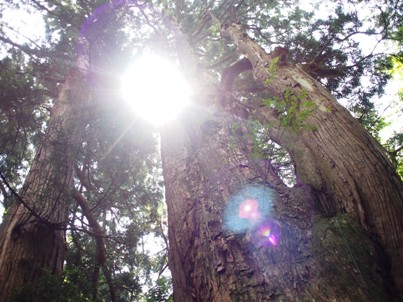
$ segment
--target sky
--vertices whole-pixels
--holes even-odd
[[[20,10],[6,8],[5,4],[0,4],[0,11],[2,12],[1,19],[1,23],[9,26],[3,29],[9,38],[16,42],[21,43],[32,43],[31,40],[37,43],[42,40],[45,35],[45,25],[43,19],[41,15],[37,13],[30,13],[28,9],[18,9]],[[6,54],[2,53],[0,55],[1,57]]]
[[[380,135],[382,142],[386,142],[386,140],[392,136],[394,132],[398,133],[403,132],[403,123],[400,122],[403,117],[403,110],[401,102],[399,104],[398,92],[403,89],[403,69],[400,73],[396,73],[386,86],[384,95],[379,98],[374,96],[373,100],[376,109],[390,124],[380,131]],[[326,16],[332,16],[332,12],[337,7],[338,3],[337,1],[333,2],[313,0],[302,0],[300,7],[305,10],[316,12],[316,16],[323,18]],[[362,1],[364,2],[354,4],[354,7],[351,3],[345,2],[345,5],[350,6],[350,9],[355,11],[362,20],[370,18],[373,14],[373,10],[368,2]],[[374,50],[374,45],[378,44],[375,37],[363,35],[356,35],[357,42],[359,42],[364,54],[367,54]],[[377,45],[376,52],[392,53],[398,51],[398,44],[390,41],[386,41]],[[345,106],[348,104],[342,100],[338,100]],[[379,3],[375,1],[373,3],[379,5]],[[313,5],[317,2],[318,6]]]

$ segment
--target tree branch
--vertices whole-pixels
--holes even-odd
[[[14,195],[17,199],[32,215],[43,223],[47,225],[53,226],[54,225],[59,225],[57,224],[52,223],[45,219],[32,208],[11,186],[1,171],[0,172],[0,177],[5,185],[10,191],[12,195]]]
[[[234,81],[237,76],[243,72],[252,69],[252,65],[248,58],[243,58],[233,64],[232,64],[227,68],[223,71],[220,85],[223,91],[227,92],[231,92]]]
[[[93,297],[96,301],[98,282],[98,275],[101,266],[108,284],[112,302],[116,302],[117,300],[116,290],[113,284],[111,275],[106,265],[107,256],[106,255],[106,249],[104,239],[104,233],[101,227],[96,218],[91,210],[89,203],[80,192],[75,189],[74,188],[73,195],[74,198],[81,208],[91,227],[93,231],[93,236],[95,240],[96,244],[96,260],[93,278]]]
[[[17,43],[8,38],[9,37],[0,36],[0,41],[4,41],[3,42],[19,49],[27,54],[31,56],[34,56],[42,58],[51,58],[59,60],[63,60],[66,59],[53,53],[42,49],[38,49],[32,48],[26,45]]]

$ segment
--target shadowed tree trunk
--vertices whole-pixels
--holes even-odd
[[[231,120],[227,115],[204,116],[200,111],[189,113],[175,124],[164,127],[162,134],[162,156],[169,224],[169,265],[173,276],[174,301],[374,301],[387,301],[380,278],[374,266],[372,244],[348,215],[338,215],[331,218],[325,217],[315,206],[315,202],[309,188],[305,186],[289,188],[283,184],[268,160],[252,160],[250,154],[252,146],[246,128],[235,129],[240,120]]]
[[[78,68],[74,68],[66,79],[56,103],[52,111],[47,131],[43,141],[39,147],[19,196],[7,212],[1,228],[0,239],[0,301],[7,301],[13,291],[24,285],[32,286],[38,282],[45,272],[56,275],[62,273],[65,250],[65,232],[64,228],[68,218],[68,207],[71,201],[71,190],[73,183],[73,169],[76,162],[76,152],[80,146],[84,127],[82,120],[84,108],[88,101],[89,96],[84,77]]]
[[[240,25],[233,24],[223,29],[222,34],[230,38],[236,44],[239,54],[245,56],[250,62],[254,78],[266,87],[268,94],[272,96],[274,105],[269,106],[258,103],[250,104],[250,117],[257,119],[264,125],[270,125],[269,136],[289,151],[295,163],[297,174],[319,197],[323,212],[327,216],[332,216],[338,213],[348,213],[361,224],[377,247],[377,255],[387,284],[392,295],[397,289],[399,298],[403,300],[403,185],[386,156],[384,151],[379,145],[347,110],[340,105],[321,84],[304,72],[302,67],[289,64],[282,57],[272,60],[279,55],[275,52],[268,54],[244,33]],[[301,126],[298,116],[303,110],[304,102],[311,102],[315,108],[306,118]],[[281,101],[288,105],[290,110],[280,111],[275,103]],[[291,111],[293,104],[299,109],[298,113]]]

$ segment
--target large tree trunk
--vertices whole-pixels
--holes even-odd
[[[18,290],[22,285],[35,286],[44,273],[57,274],[62,273],[65,250],[65,225],[68,219],[68,207],[71,200],[71,191],[73,183],[73,168],[75,164],[77,152],[80,146],[83,130],[82,113],[88,101],[89,96],[84,77],[78,68],[74,68],[67,78],[52,112],[46,135],[42,143],[38,148],[36,155],[19,196],[7,212],[1,228],[0,239],[0,301],[7,301],[14,290]]]
[[[249,140],[246,127],[239,127],[240,120],[230,120],[227,115],[210,116],[199,111],[190,113],[175,124],[164,127],[162,135],[162,156],[169,224],[169,264],[173,278],[174,300],[182,302],[195,301],[387,301],[382,288],[382,283],[373,264],[371,243],[348,216],[343,215],[327,218],[314,207],[315,203],[309,188],[304,186],[289,188],[283,184],[268,160],[251,160],[250,154],[252,146]],[[247,203],[259,201],[254,217],[248,217],[242,209]],[[267,231],[269,226],[274,237],[270,239]]]
[[[275,52],[268,54],[244,33],[240,25],[234,24],[223,29],[223,34],[231,38],[238,48],[238,52],[248,58],[253,69],[254,78],[266,87],[269,94],[281,101],[292,101],[291,93],[300,107],[303,101],[312,101],[316,108],[304,121],[305,125],[285,125],[281,118],[281,113],[274,106],[270,107],[259,103],[249,104],[250,117],[257,119],[263,124],[271,126],[269,136],[290,152],[295,163],[297,175],[318,195],[324,215],[331,216],[340,213],[349,213],[367,231],[377,248],[378,260],[391,293],[398,291],[398,297],[403,298],[403,185],[386,156],[384,151],[350,113],[344,108],[316,81],[303,71],[302,67],[288,64],[283,56],[273,61],[279,54]]]

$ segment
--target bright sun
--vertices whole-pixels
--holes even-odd
[[[181,112],[188,102],[190,93],[190,89],[188,84],[175,65],[168,61],[156,55],[144,55],[132,65],[122,77],[122,93],[124,98],[132,107],[135,112],[144,119],[151,123],[159,125],[175,118]]]

